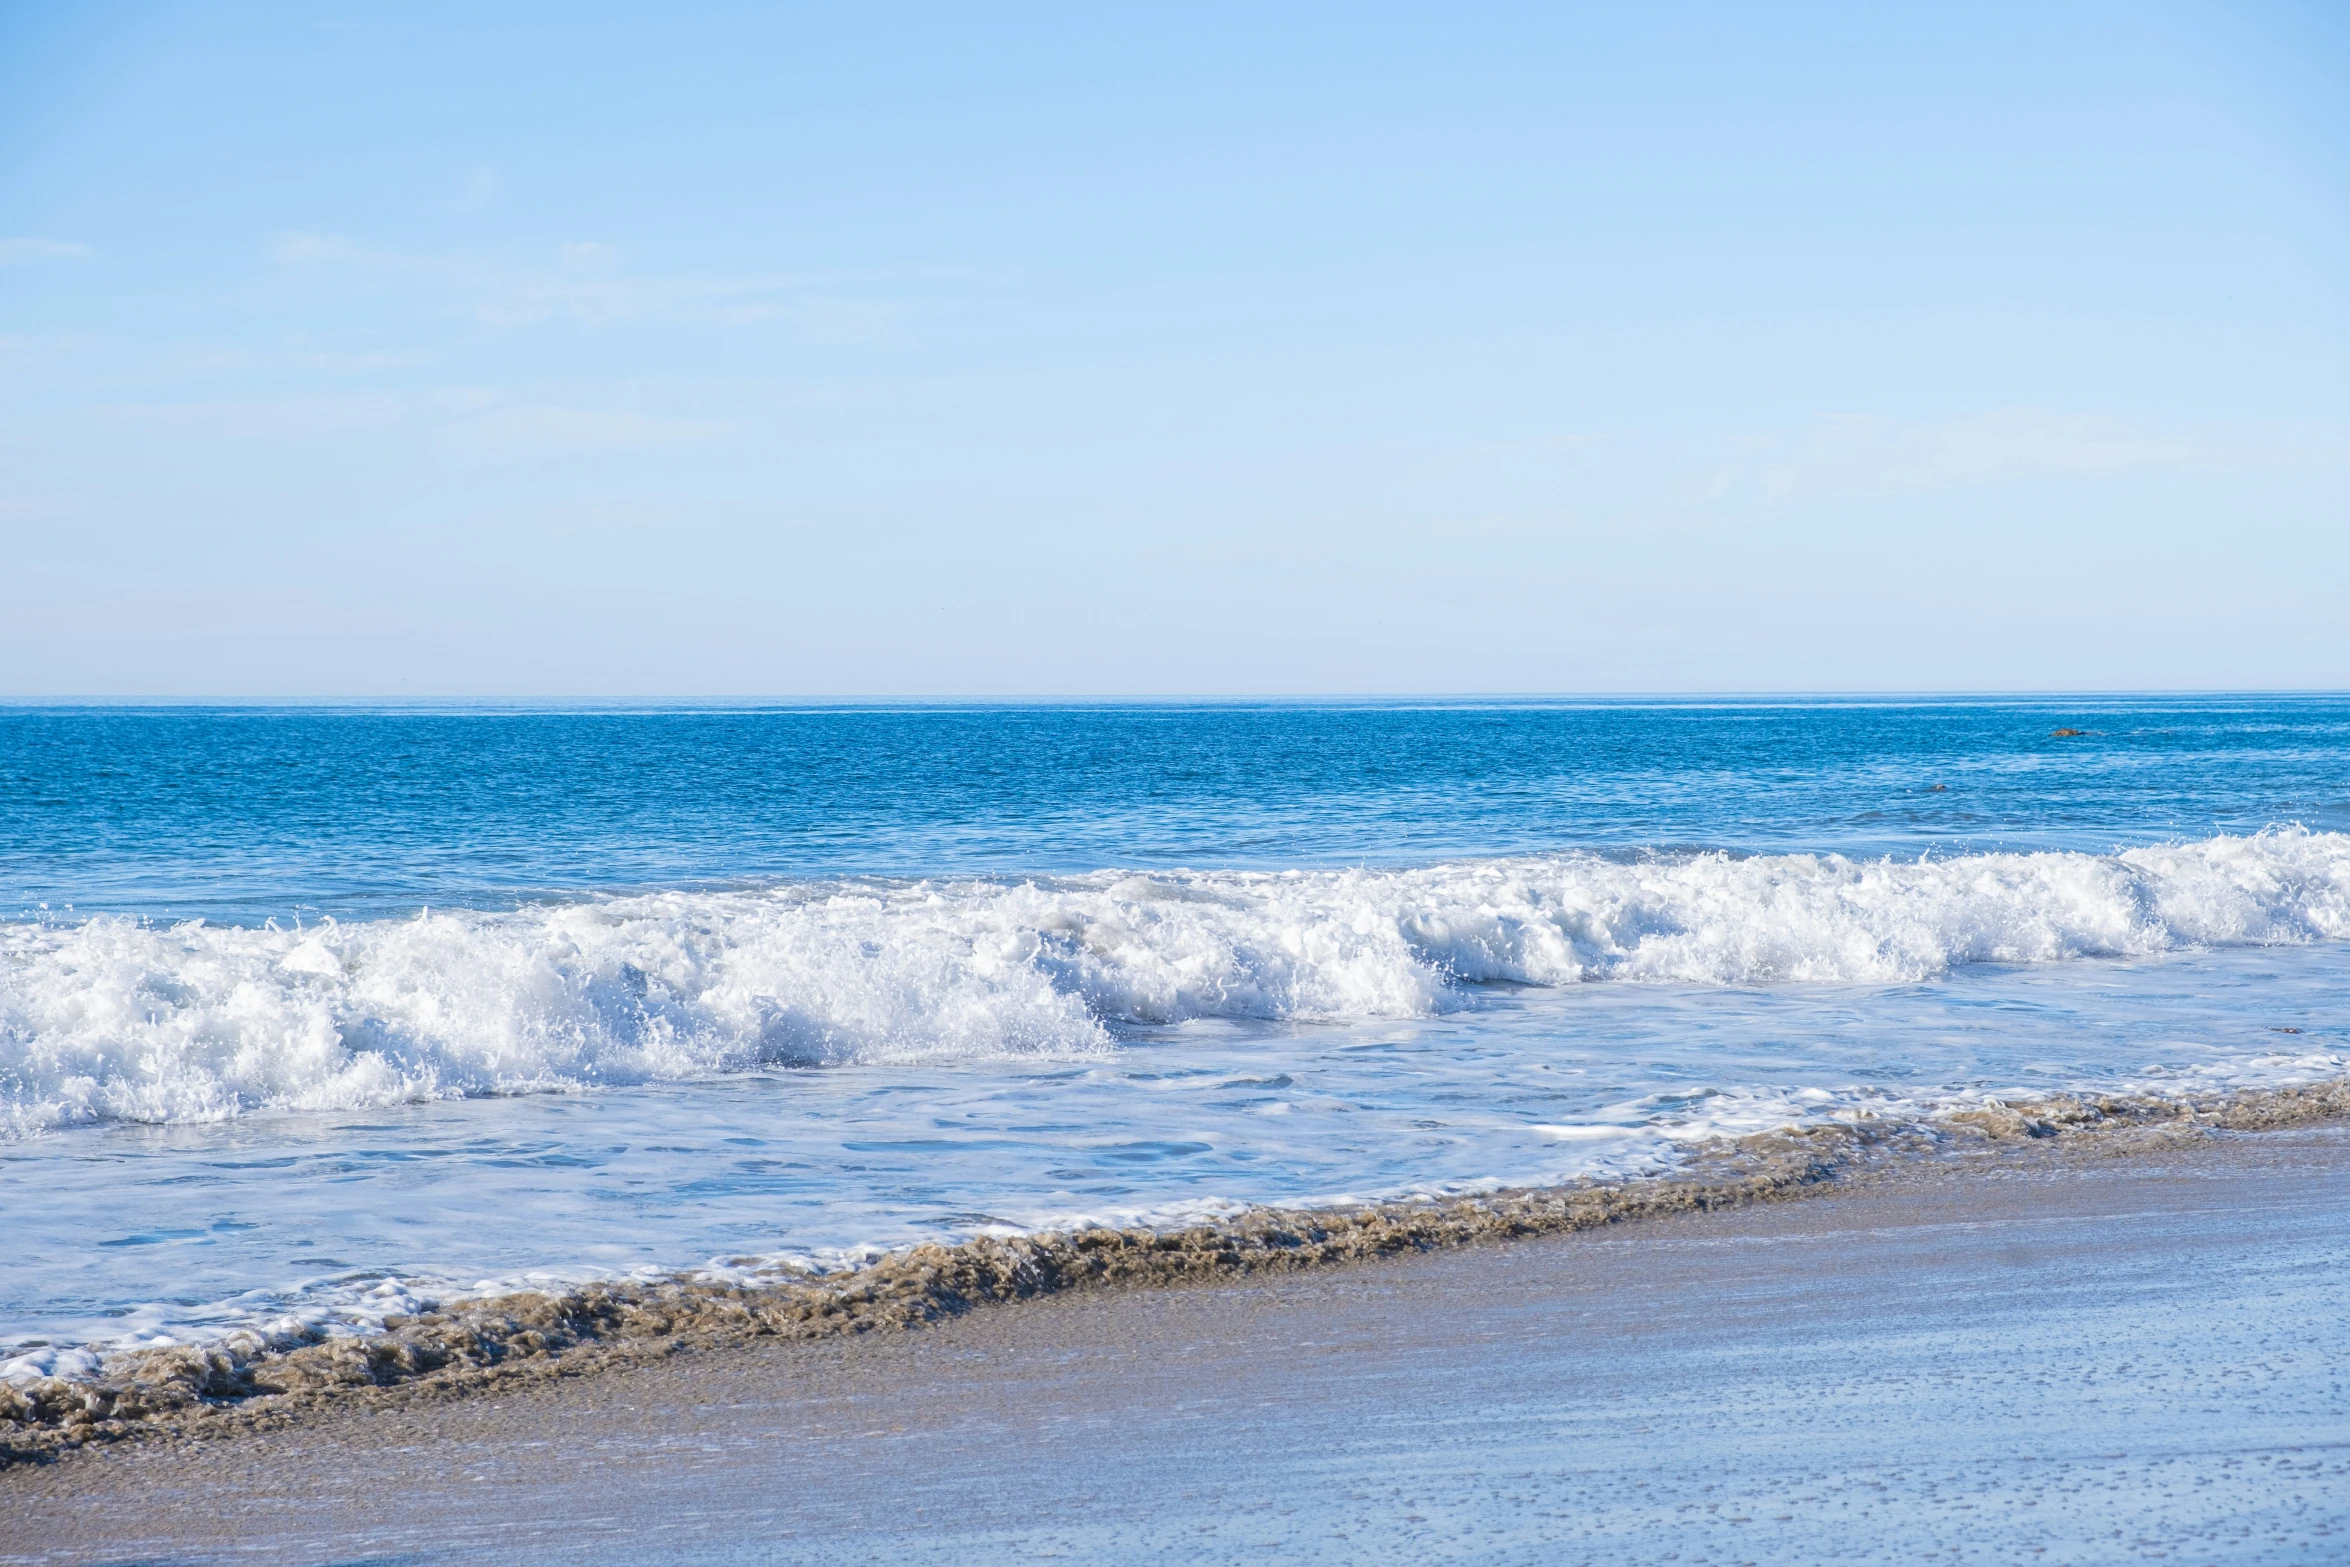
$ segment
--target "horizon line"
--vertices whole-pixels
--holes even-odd
[[[1887,688],[1785,688],[1564,691],[1060,693],[756,694],[473,693],[351,694],[126,693],[0,694],[0,709],[163,707],[217,708],[490,707],[791,708],[945,706],[1082,706],[1323,705],[1501,703],[1885,702],[2102,701],[2161,698],[2350,698],[2350,687],[2205,687]]]

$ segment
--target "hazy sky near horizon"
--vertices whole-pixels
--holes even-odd
[[[2328,4],[1731,5],[1207,8],[36,4],[0,12],[0,695],[1227,693],[2350,686],[2350,12]]]

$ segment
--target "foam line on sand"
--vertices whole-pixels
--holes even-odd
[[[2204,1096],[2063,1097],[1980,1105],[1915,1122],[1854,1120],[1771,1133],[1703,1148],[1686,1168],[1660,1177],[1322,1210],[1255,1208],[1222,1220],[1167,1231],[1104,1228],[917,1246],[855,1271],[713,1281],[688,1277],[604,1282],[557,1293],[520,1293],[388,1323],[380,1335],[273,1341],[245,1333],[215,1345],[120,1353],[91,1378],[35,1378],[0,1388],[0,1463],[37,1461],[86,1444],[218,1434],[296,1424],[335,1411],[472,1393],[764,1341],[810,1340],[916,1327],[995,1303],[1073,1291],[1127,1289],[1300,1273],[1378,1258],[1814,1195],[1889,1165],[2024,1144],[2092,1148],[2117,1154],[2230,1132],[2273,1129],[2350,1116],[2350,1080]]]

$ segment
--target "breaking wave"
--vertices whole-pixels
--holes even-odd
[[[1972,963],[2037,963],[2215,946],[2350,938],[2350,835],[2290,829],[2108,854],[1989,854],[1905,862],[1808,855],[1605,857],[1581,852],[1390,870],[1095,875],[1034,881],[800,883],[761,891],[668,893],[293,930],[149,925],[123,918],[0,926],[0,1130],[19,1134],[81,1122],[211,1120],[263,1107],[322,1109],[697,1077],[782,1065],[1098,1055],[1114,1048],[1113,1026],[1214,1017],[1310,1020],[1409,1019],[1468,1004],[1471,982],[1902,983]]]

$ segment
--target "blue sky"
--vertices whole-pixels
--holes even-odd
[[[2327,4],[1110,8],[15,5],[0,25],[0,692],[230,695],[1182,693],[2350,686],[2350,14]]]

